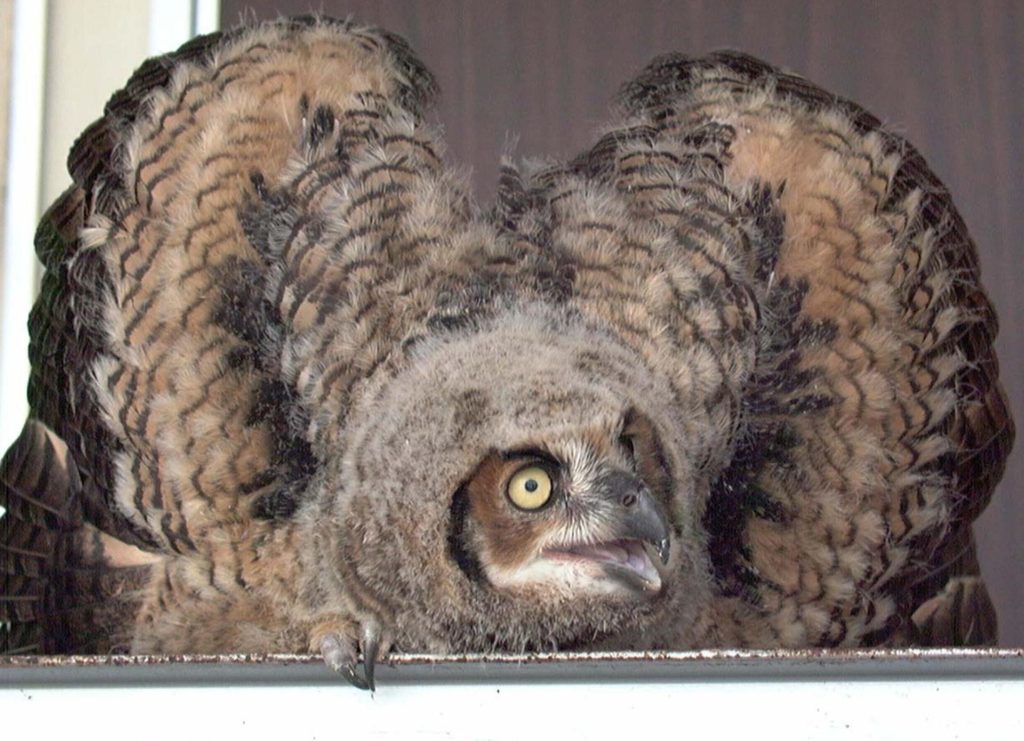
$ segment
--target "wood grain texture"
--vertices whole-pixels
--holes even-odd
[[[451,161],[473,167],[478,198],[488,201],[494,193],[500,155],[511,140],[519,142],[513,152],[531,157],[572,155],[592,143],[617,88],[655,54],[673,50],[696,55],[721,47],[741,49],[807,77],[826,88],[857,101],[912,141],[951,190],[977,244],[986,285],[1004,327],[997,343],[1006,387],[1017,420],[1024,418],[1024,383],[1019,370],[1024,362],[1024,291],[1020,290],[1019,244],[1024,228],[1024,142],[1018,134],[1024,119],[1024,93],[1018,71],[1024,67],[1024,6],[1016,0],[910,0],[852,3],[822,0],[786,0],[774,3],[646,0],[625,4],[608,0],[544,2],[391,0],[321,0],[312,7],[329,15],[352,16],[404,35],[441,83],[443,93],[437,115],[445,128]],[[1024,581],[1018,574],[1024,558],[1024,499],[1016,490],[1024,475],[1024,445],[1012,454],[1004,482],[979,523],[979,553],[1000,618],[1003,645],[1024,645]],[[262,18],[309,11],[310,0],[222,0],[222,18],[225,28],[244,16]]]

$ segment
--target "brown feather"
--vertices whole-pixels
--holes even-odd
[[[31,321],[32,413],[57,434],[30,427],[4,469],[6,614],[17,618],[13,649],[74,643],[148,651],[304,650],[329,637],[352,650],[370,628],[406,648],[480,650],[589,645],[678,648],[701,645],[836,646],[991,641],[995,618],[974,562],[971,526],[1001,475],[1014,434],[992,347],[998,324],[979,281],[976,251],[947,191],[914,148],[856,105],[744,54],[660,57],[622,91],[620,116],[590,150],[569,161],[503,171],[498,203],[483,215],[443,161],[443,141],[421,118],[437,87],[400,38],[348,22],[296,18],[204,38],[144,65],[76,144],[68,163],[76,184],[46,213],[36,240],[47,274]],[[503,488],[517,463],[494,453],[562,445],[582,478],[629,456],[672,519],[672,555],[658,599],[624,605],[602,596],[505,594],[466,564],[484,554],[505,569],[523,563],[544,536],[545,517],[524,517],[507,506]],[[76,596],[60,610],[53,595]]]

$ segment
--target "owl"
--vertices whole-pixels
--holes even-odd
[[[322,18],[296,17],[204,37],[142,65],[70,151],[71,186],[41,219],[36,246],[46,272],[31,318],[31,418],[3,461],[0,614],[5,652],[314,652],[358,687],[373,687],[375,663],[389,650],[446,652],[985,644],[995,640],[995,616],[977,565],[971,527],[1001,475],[1014,434],[993,348],[997,320],[979,282],[976,250],[947,192],[914,148],[856,105],[741,53],[659,57],[621,90],[615,118],[590,149],[566,161],[503,165],[495,203],[480,207],[444,157],[443,140],[427,119],[437,84],[403,40],[385,31]]]

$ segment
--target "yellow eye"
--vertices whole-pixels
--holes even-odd
[[[549,474],[542,468],[537,466],[529,466],[522,469],[512,476],[507,487],[507,493],[509,498],[514,505],[524,510],[535,510],[543,506],[551,498],[552,484]]]

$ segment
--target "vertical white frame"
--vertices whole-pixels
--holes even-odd
[[[14,10],[10,90],[11,94],[3,252],[4,265],[0,312],[0,448],[5,449],[21,430],[27,410],[26,389],[29,372],[27,319],[37,290],[37,263],[33,246],[33,238],[39,213],[46,51],[47,3],[39,0],[16,0]]]
[[[34,233],[42,208],[41,197],[46,111],[62,102],[47,99],[46,79],[49,1],[45,0],[15,0],[12,42],[11,93],[5,209],[6,218],[3,227],[3,283],[0,287],[0,454],[17,437],[27,413],[26,390],[29,372],[27,319],[38,288],[38,269],[33,244]],[[147,48],[151,55],[171,51],[195,35],[213,32],[219,27],[220,0],[148,0]],[[116,39],[111,39],[111,54],[117,48]]]
[[[218,30],[220,26],[220,17],[221,5],[220,0],[191,0],[192,10],[192,25],[191,32],[192,36],[207,34]]]

